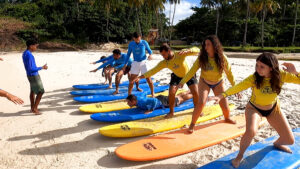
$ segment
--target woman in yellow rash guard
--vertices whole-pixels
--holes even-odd
[[[196,122],[201,114],[204,107],[206,103],[207,98],[211,88],[216,96],[225,91],[224,82],[223,77],[225,72],[232,86],[234,86],[235,82],[233,74],[232,74],[230,65],[227,60],[227,57],[223,53],[223,49],[221,44],[218,38],[214,35],[210,35],[204,39],[202,44],[202,48],[199,56],[190,70],[186,75],[181,81],[179,85],[180,89],[186,81],[188,81],[191,77],[195,75],[198,69],[201,68],[201,74],[198,87],[199,99],[198,104],[195,106],[191,123],[188,132],[192,133]],[[226,121],[230,123],[236,123],[230,119],[230,111],[227,99],[223,99],[220,103],[224,116]]]
[[[282,150],[287,152],[292,153],[290,149],[286,145],[290,145],[294,144],[294,137],[292,131],[286,118],[284,114],[280,111],[280,107],[278,97],[284,83],[293,83],[300,84],[300,78],[296,75],[279,69],[278,59],[272,54],[267,52],[260,55],[256,60],[256,72],[248,77],[244,80],[238,84],[227,90],[219,96],[209,98],[209,100],[215,100],[217,104],[221,100],[228,96],[250,88],[252,89],[252,95],[250,100],[245,109],[246,123],[246,131],[241,140],[240,145],[240,149],[239,153],[236,158],[232,162],[233,167],[238,167],[245,151],[250,144],[258,129],[258,125],[260,121],[262,116],[266,117],[270,125],[276,130],[280,137],[273,143],[275,147]]]

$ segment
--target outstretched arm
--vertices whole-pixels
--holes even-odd
[[[0,95],[1,97],[5,97],[12,102],[16,104],[23,104],[24,102],[24,101],[16,96],[13,95],[5,91],[0,89]]]

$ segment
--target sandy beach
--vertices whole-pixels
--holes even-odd
[[[41,66],[47,63],[50,69],[46,70],[39,71],[46,92],[39,107],[43,115],[37,116],[29,112],[30,107],[29,94],[30,89],[22,60],[22,52],[4,53],[0,53],[0,57],[4,59],[0,64],[0,78],[1,76],[0,88],[20,97],[26,102],[23,106],[17,106],[10,102],[4,98],[0,98],[0,168],[113,168],[122,168],[159,169],[163,168],[170,169],[177,169],[181,168],[190,169],[196,168],[222,157],[239,149],[240,137],[214,146],[176,157],[163,160],[148,162],[135,162],[123,160],[119,158],[114,154],[114,150],[119,146],[145,137],[122,139],[109,138],[103,136],[98,133],[98,128],[111,124],[109,123],[102,123],[91,120],[89,115],[81,112],[78,109],[82,104],[73,101],[72,97],[69,93],[72,89],[72,85],[104,82],[104,78],[100,77],[101,71],[94,73],[88,73],[100,65],[91,65],[90,63],[97,60],[103,55],[111,55],[107,52],[93,51],[77,51],[75,52],[37,52],[33,53],[35,57],[37,65]],[[300,127],[300,85],[290,84],[285,84],[279,97],[281,101],[281,109],[286,115],[292,128],[296,128]],[[237,82],[239,82],[254,72],[255,59],[235,58],[229,58],[229,61],[232,65],[232,70]],[[249,88],[244,94],[243,98],[239,100],[235,97],[229,97],[229,102],[236,104],[237,109],[232,112],[233,115],[244,113],[244,109],[250,96]],[[259,130],[252,144],[256,142],[278,133],[267,124]],[[171,70],[165,69],[154,76],[155,81],[159,81],[163,84],[169,84]],[[160,55],[155,54],[154,59],[148,62],[151,67],[155,66],[162,58]],[[188,57],[187,60],[190,66],[195,61],[196,57]],[[287,61],[295,64],[296,68],[300,71],[300,61]],[[226,88],[231,86],[226,78]],[[125,75],[122,80],[128,80]],[[300,53],[295,55],[300,58]],[[199,78],[199,70],[197,74]]]

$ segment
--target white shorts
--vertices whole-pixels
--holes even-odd
[[[133,62],[131,65],[131,67],[130,74],[139,75],[139,73],[143,74],[147,72],[148,71],[147,67],[146,60],[140,62],[134,61]]]

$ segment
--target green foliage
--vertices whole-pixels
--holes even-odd
[[[107,8],[99,1],[66,0],[61,1],[59,0],[36,0],[28,1],[24,0],[20,1],[0,1],[0,15],[14,17],[24,21],[30,22],[32,26],[25,30],[18,32],[19,37],[25,40],[30,37],[37,36],[43,41],[56,39],[60,39],[64,41],[68,41],[72,43],[81,43],[88,42],[92,43],[105,42],[108,36],[110,41],[117,42],[123,42],[125,39],[130,40],[133,32],[137,31],[136,14],[128,4],[127,1],[119,1],[119,4],[114,6],[109,9],[110,13],[107,16]],[[152,18],[155,16],[154,11],[149,9],[145,5],[139,8],[139,16],[142,33],[147,36],[149,30],[154,25],[156,25],[156,20]],[[108,18],[108,31],[106,30],[107,23]],[[162,26],[166,27],[165,21]],[[162,17],[166,17],[163,14]]]

